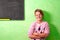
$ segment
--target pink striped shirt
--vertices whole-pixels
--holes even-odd
[[[28,32],[28,36],[32,35],[34,32],[38,32],[39,33],[43,32],[47,34],[49,34],[49,28],[48,23],[43,21],[42,23],[38,24],[37,22],[33,22],[30,27]],[[35,39],[37,40],[42,40],[40,39]],[[40,30],[39,32],[39,28],[40,26]],[[30,39],[33,40],[34,40],[34,39]]]

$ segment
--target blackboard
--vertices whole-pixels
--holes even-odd
[[[24,20],[24,0],[0,0],[0,19],[4,19],[17,20]]]

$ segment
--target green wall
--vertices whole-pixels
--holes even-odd
[[[38,8],[43,10],[43,11],[45,15],[44,16],[44,20],[45,20],[49,23],[50,29],[50,34],[48,38],[46,39],[49,40],[60,40],[60,18],[59,20],[60,16],[60,7],[59,3],[60,5],[60,0],[25,0],[25,20],[16,20],[12,21],[14,20],[8,21],[0,21],[0,40],[29,40],[28,35],[27,36],[28,29],[30,25],[34,20],[35,22],[34,11],[34,10]]]

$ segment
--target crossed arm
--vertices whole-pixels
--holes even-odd
[[[29,33],[29,38],[35,39],[46,38],[48,36],[49,32],[49,27],[47,22],[46,24],[45,27],[46,25],[44,33],[38,33],[34,32],[33,34],[34,26],[32,24],[31,27],[29,30],[28,35]]]
[[[34,39],[36,39],[45,38],[49,35],[45,33],[33,33],[33,34],[29,36],[29,38]]]

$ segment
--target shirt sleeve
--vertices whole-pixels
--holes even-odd
[[[49,34],[49,26],[47,22],[46,21],[45,28],[45,33]]]
[[[35,22],[34,24],[33,22],[30,26],[30,27],[28,31],[28,36],[32,35],[32,34],[34,31]]]

